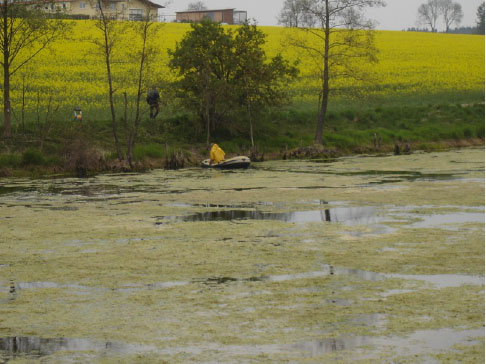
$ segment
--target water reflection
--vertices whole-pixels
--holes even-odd
[[[446,226],[450,225],[472,223],[485,223],[485,217],[484,213],[460,212],[444,214],[418,215],[414,215],[414,217],[418,217],[422,219],[422,221],[414,223],[409,226],[412,228],[433,228],[438,227],[449,230],[454,228],[454,226]]]
[[[282,166],[274,166],[260,167],[258,169],[270,172],[297,173],[314,174],[334,176],[354,177],[379,178],[381,179],[370,182],[370,184],[378,184],[404,182],[425,181],[443,181],[461,179],[467,172],[458,172],[454,174],[450,173],[424,173],[419,171],[407,170],[403,170],[399,171],[395,170],[373,170],[351,171],[337,171],[330,169],[323,169],[320,164],[310,165],[305,163],[293,164],[291,165],[282,163]]]
[[[204,279],[196,279],[192,282],[201,283],[211,286],[241,282],[282,282],[303,279],[308,279],[338,275],[346,275],[353,276],[360,279],[368,281],[380,281],[388,279],[398,279],[422,281],[433,285],[437,289],[452,287],[458,287],[462,285],[484,285],[484,277],[478,276],[451,274],[421,275],[384,273],[380,273],[342,267],[336,267],[331,265],[323,264],[322,270],[316,271],[288,274],[260,276],[256,276],[247,278],[221,277],[212,277]]]
[[[352,337],[344,338],[346,337],[324,339],[318,341],[306,342],[295,344],[292,347],[293,349],[305,352],[306,356],[316,357],[325,354],[333,352],[353,349],[362,346],[368,345],[372,342],[371,338],[367,337],[362,337],[358,336],[356,337]]]
[[[226,204],[204,203],[192,203],[174,202],[170,202],[163,205],[170,207],[191,208],[196,208],[200,207],[207,208],[232,209],[253,209],[257,206],[266,206],[279,207],[283,207],[286,205],[281,202],[279,203],[264,201],[255,203],[247,204]],[[319,200],[318,204],[328,204],[328,202]],[[314,201],[311,203],[315,204],[318,202]]]
[[[301,352],[307,357],[315,357],[334,352],[362,348],[366,346],[371,348],[369,354],[373,354],[373,352],[379,352],[385,348],[392,349],[397,355],[418,355],[431,352],[446,350],[454,346],[462,343],[469,342],[475,338],[479,342],[480,340],[484,341],[484,329],[457,330],[446,328],[447,329],[427,330],[422,330],[414,332],[407,336],[392,336],[384,337],[358,336],[330,338],[294,344],[292,348]]]
[[[107,352],[115,354],[127,354],[139,352],[148,352],[157,350],[155,347],[107,341],[106,342],[87,339],[73,338],[43,338],[30,336],[24,337],[20,336],[0,338],[0,354],[4,353],[8,357],[27,356],[37,358],[50,355],[60,351],[86,351]]]
[[[24,290],[39,289],[67,289],[79,294],[84,294],[94,292],[100,293],[107,292],[132,292],[145,290],[162,289],[168,289],[183,286],[191,283],[188,281],[177,281],[157,282],[145,284],[124,285],[118,288],[111,288],[99,287],[85,286],[77,284],[62,284],[57,282],[47,281],[25,282],[15,282],[11,279],[8,286],[0,286],[0,292],[8,293],[11,297],[16,297],[17,292]]]
[[[327,269],[331,275],[352,275],[364,280],[373,281],[378,281],[386,279],[398,279],[422,281],[430,284],[439,289],[451,287],[458,287],[462,285],[485,285],[484,276],[463,275],[457,274],[435,274],[431,275],[409,274],[383,273],[372,272],[356,269],[352,269],[341,267],[336,267],[324,264],[324,273]]]
[[[300,342],[288,345],[271,344],[263,345],[216,345],[206,344],[205,347],[197,346],[186,346],[162,348],[153,346],[107,341],[100,341],[89,339],[24,337],[20,336],[0,338],[0,358],[7,359],[21,357],[40,358],[63,351],[72,358],[70,352],[79,352],[88,351],[108,355],[156,353],[163,355],[175,355],[181,353],[200,353],[209,349],[221,353],[242,355],[251,353],[266,354],[298,352],[304,357],[316,357],[334,352],[358,350],[361,355],[365,349],[370,358],[384,350],[392,350],[398,355],[419,355],[425,353],[438,352],[449,349],[455,345],[466,343],[478,343],[484,340],[484,328],[464,330],[445,329],[414,331],[407,336],[347,336],[332,337],[306,342]]]
[[[274,220],[292,223],[331,222],[335,222],[342,223],[346,225],[366,225],[380,223],[383,219],[378,216],[376,207],[345,207],[343,208],[336,208],[320,210],[295,211],[291,212],[265,212],[253,209],[252,210],[238,209],[210,211],[181,216],[167,216],[157,217],[158,223],[171,221],[180,222],[200,222],[219,221],[242,220]]]
[[[18,291],[25,289],[47,289],[51,288],[66,289],[70,289],[81,294],[83,293],[96,292],[101,293],[109,291],[112,292],[133,292],[158,289],[168,289],[185,286],[191,284],[203,284],[209,286],[227,285],[237,283],[262,282],[281,282],[304,279],[309,279],[342,275],[352,276],[362,280],[371,281],[380,281],[388,279],[399,279],[420,281],[430,284],[438,289],[452,287],[458,287],[462,285],[485,285],[484,276],[479,276],[452,274],[418,275],[408,274],[380,273],[323,264],[321,270],[315,271],[297,273],[274,275],[266,275],[246,277],[241,278],[224,276],[218,277],[198,278],[188,281],[176,281],[156,282],[145,284],[129,284],[116,288],[94,287],[83,286],[78,284],[62,284],[55,282],[42,281],[34,282],[15,282],[11,279],[8,286],[0,286],[0,292],[5,292],[15,297]],[[407,290],[397,290],[384,293],[385,296],[393,294],[410,292]]]

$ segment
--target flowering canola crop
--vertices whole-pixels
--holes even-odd
[[[375,31],[379,63],[363,66],[373,81],[365,87],[369,96],[404,96],[412,94],[431,94],[445,92],[457,93],[468,92],[484,92],[484,36],[421,33],[409,32]],[[12,104],[15,117],[23,105],[24,109],[32,113],[56,107],[64,112],[78,105],[93,118],[107,118],[109,110],[107,92],[106,69],[102,55],[91,40],[102,37],[94,21],[76,21],[68,39],[55,43],[50,51],[43,52],[27,67],[15,75],[12,81]],[[266,51],[269,58],[280,52],[289,61],[299,60],[300,75],[291,88],[296,100],[317,100],[320,80],[314,76],[314,63],[303,51],[285,45],[287,29],[279,27],[259,27],[267,36]],[[136,92],[136,76],[137,62],[134,56],[141,45],[139,38],[129,26],[123,33],[113,56],[113,68],[117,104],[120,108],[124,91],[133,97]],[[168,67],[167,49],[173,49],[187,31],[191,29],[188,24],[156,23],[156,33],[152,39],[159,54],[151,65],[145,87],[149,84],[168,83],[175,78]],[[355,86],[351,80],[339,79],[332,84],[334,88],[347,88]]]

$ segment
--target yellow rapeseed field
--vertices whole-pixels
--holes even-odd
[[[376,44],[379,50],[379,63],[365,67],[373,81],[364,87],[369,95],[394,96],[405,96],[411,94],[429,94],[445,92],[459,93],[466,92],[484,92],[484,36],[420,33],[408,32],[376,31]],[[106,75],[103,59],[92,42],[100,34],[93,21],[76,21],[68,39],[56,43],[52,49],[39,55],[36,60],[13,77],[13,111],[18,115],[23,94],[25,110],[46,109],[50,103],[51,108],[69,109],[75,106],[100,117],[108,111]],[[267,35],[266,51],[269,57],[279,53],[291,61],[299,60],[300,76],[292,87],[296,100],[316,100],[320,81],[314,77],[315,71],[312,61],[302,51],[286,46],[286,29],[279,27],[260,27]],[[140,45],[137,35],[132,31],[123,30],[120,46],[113,55],[116,91],[120,101],[123,91],[133,95],[136,89],[135,80],[136,64],[132,55]],[[154,43],[160,54],[151,68],[150,83],[168,82],[174,79],[167,65],[168,60],[167,49],[172,48],[190,28],[189,24],[160,23],[155,25]],[[351,81],[339,80],[332,86],[345,88],[352,85]]]

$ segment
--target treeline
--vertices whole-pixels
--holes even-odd
[[[458,27],[454,29],[449,29],[449,31],[435,32],[433,33],[439,33],[458,34],[463,34],[478,35],[485,34],[480,32],[480,31],[477,27],[473,27],[467,26],[469,27]],[[410,27],[412,28],[407,28],[406,32],[425,32],[432,33],[431,29],[426,28],[422,28]]]

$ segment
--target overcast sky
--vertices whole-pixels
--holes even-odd
[[[368,17],[378,22],[377,29],[386,30],[402,30],[412,27],[416,27],[417,13],[418,6],[427,0],[385,0],[388,6],[382,8],[374,8],[367,12]],[[253,18],[257,21],[259,25],[277,25],[277,17],[283,5],[284,0],[203,0],[208,9],[236,8],[238,10],[247,10],[249,18]],[[462,6],[464,17],[460,25],[463,26],[475,26],[476,22],[476,10],[483,0],[453,0]],[[163,13],[167,15],[175,15],[175,11],[182,11],[187,9],[188,4],[197,0],[172,0]],[[167,0],[152,0],[160,4],[164,4]],[[446,30],[442,28],[442,24],[439,24],[439,31]],[[169,22],[172,18],[170,16],[167,19]]]

